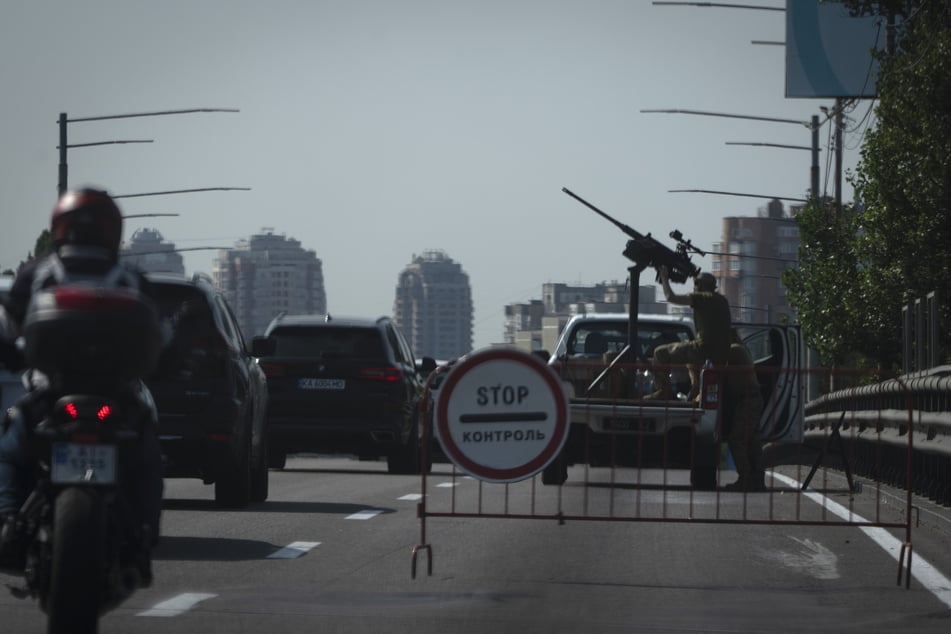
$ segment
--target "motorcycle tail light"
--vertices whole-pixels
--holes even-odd
[[[102,312],[108,312],[126,309],[132,304],[139,301],[139,293],[133,289],[119,288],[111,288],[107,293],[95,288],[87,288],[64,285],[53,289],[53,293],[58,307],[63,309]]]
[[[112,404],[106,403],[90,404],[92,403],[78,403],[73,401],[69,401],[62,405],[62,410],[70,420],[76,420],[83,416],[89,417],[94,415],[97,420],[104,422],[114,416],[115,410]]]

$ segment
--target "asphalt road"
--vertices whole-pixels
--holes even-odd
[[[609,481],[596,486],[575,466],[564,489],[526,482],[513,486],[483,485],[439,463],[426,483],[428,512],[450,511],[450,517],[427,517],[424,542],[417,510],[422,485],[418,477],[386,475],[385,464],[334,458],[290,458],[286,471],[272,472],[270,500],[241,511],[220,511],[213,506],[212,488],[192,480],[167,480],[161,543],[155,555],[155,582],[102,619],[101,632],[177,633],[410,632],[417,634],[535,632],[947,632],[951,624],[951,578],[951,511],[916,500],[911,588],[898,584],[894,535],[903,538],[902,530],[797,524],[690,522],[688,517],[780,516],[798,507],[805,518],[830,501],[858,515],[902,519],[902,494],[865,485],[859,494],[844,492],[834,473],[824,474],[814,498],[793,495],[777,478],[770,493],[753,496],[694,493],[672,481],[663,487],[633,487],[617,480],[623,476],[597,472]],[[44,619],[35,602],[0,594],[0,629],[9,632],[44,632]],[[613,511],[620,518],[634,502],[643,517],[666,513],[671,521],[600,521]],[[432,575],[427,574],[428,554],[421,552],[416,577],[411,576],[412,549],[423,542],[431,546]],[[587,510],[590,519],[570,519],[563,523],[541,517],[558,508],[573,514]],[[484,517],[533,510],[539,518]],[[0,583],[15,583],[17,579],[0,575]],[[484,516],[459,517],[453,510]],[[783,479],[801,475],[786,469]]]

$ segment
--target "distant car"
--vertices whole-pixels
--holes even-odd
[[[305,452],[354,455],[369,460],[386,456],[389,473],[408,474],[421,473],[420,455],[423,441],[419,416],[419,405],[423,384],[412,353],[402,334],[390,318],[339,318],[326,315],[287,315],[274,318],[263,336],[254,338],[253,349],[267,377],[270,397],[268,413],[268,449],[272,467],[283,468],[287,454]],[[419,367],[424,376],[435,367],[435,361],[425,357]]]
[[[146,382],[152,393],[158,410],[160,439],[166,460],[166,477],[195,477],[215,486],[215,502],[222,507],[239,507],[266,500],[268,493],[267,443],[265,437],[266,412],[268,397],[266,379],[256,360],[249,352],[237,322],[224,297],[206,276],[198,274],[189,278],[180,275],[149,273],[148,277],[161,315],[172,327],[172,343],[160,359],[159,368]]]
[[[446,462],[450,461],[435,431],[435,407],[440,389],[453,366],[459,361],[458,357],[450,360],[435,360],[435,367],[430,367],[423,368],[421,364],[417,364],[418,371],[424,384],[424,396],[428,398],[424,408],[427,425],[427,433],[437,440],[430,443],[431,454],[433,462]]]
[[[22,372],[11,372],[0,364],[0,413],[5,412],[7,408],[15,404],[25,392],[25,388],[22,381]],[[11,276],[0,276],[0,303],[5,302],[13,283],[14,278]]]

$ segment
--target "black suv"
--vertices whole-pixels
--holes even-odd
[[[270,466],[283,468],[288,453],[307,452],[355,455],[368,460],[386,456],[389,473],[419,474],[422,441],[418,407],[423,387],[409,346],[391,318],[338,318],[327,315],[285,315],[274,318],[263,337],[256,337],[253,346],[269,385],[268,436]],[[422,363],[429,369],[435,368],[435,361],[426,357]]]
[[[198,477],[208,484],[214,483],[216,505],[223,507],[244,507],[250,502],[264,501],[268,494],[268,475],[265,433],[267,398],[266,378],[253,357],[248,352],[242,334],[229,306],[208,277],[200,274],[187,278],[181,275],[148,273],[148,279],[161,316],[171,328],[171,343],[160,359],[158,370],[146,381],[153,395],[159,415],[159,433],[166,461],[165,477]]]

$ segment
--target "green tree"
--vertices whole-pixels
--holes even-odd
[[[882,59],[876,110],[877,125],[865,138],[853,183],[865,209],[854,248],[861,265],[861,284],[871,309],[864,322],[863,352],[885,364],[896,364],[901,345],[901,306],[936,290],[944,299],[941,313],[944,350],[951,349],[951,263],[951,2],[923,2],[906,18],[897,50]]]
[[[33,257],[40,258],[46,256],[54,251],[54,247],[51,233],[48,229],[44,229],[36,240],[33,253]]]
[[[901,308],[935,290],[941,299],[943,350],[951,350],[951,2],[882,2],[844,2],[861,14],[891,12],[902,17],[895,50],[881,55],[875,127],[868,133],[861,150],[860,162],[850,180],[862,205],[845,209],[836,217],[814,200],[797,218],[802,240],[800,269],[783,274],[791,302],[796,307],[808,341],[817,348],[825,365],[860,364],[866,358],[888,373],[901,368],[902,331]]]
[[[844,364],[861,344],[858,335],[863,307],[858,274],[859,266],[854,250],[856,217],[851,206],[847,207],[842,214],[837,214],[832,206],[813,198],[796,216],[800,235],[799,268],[783,270],[782,280],[787,290],[787,298],[795,307],[808,344],[816,349],[823,365],[838,367]]]

